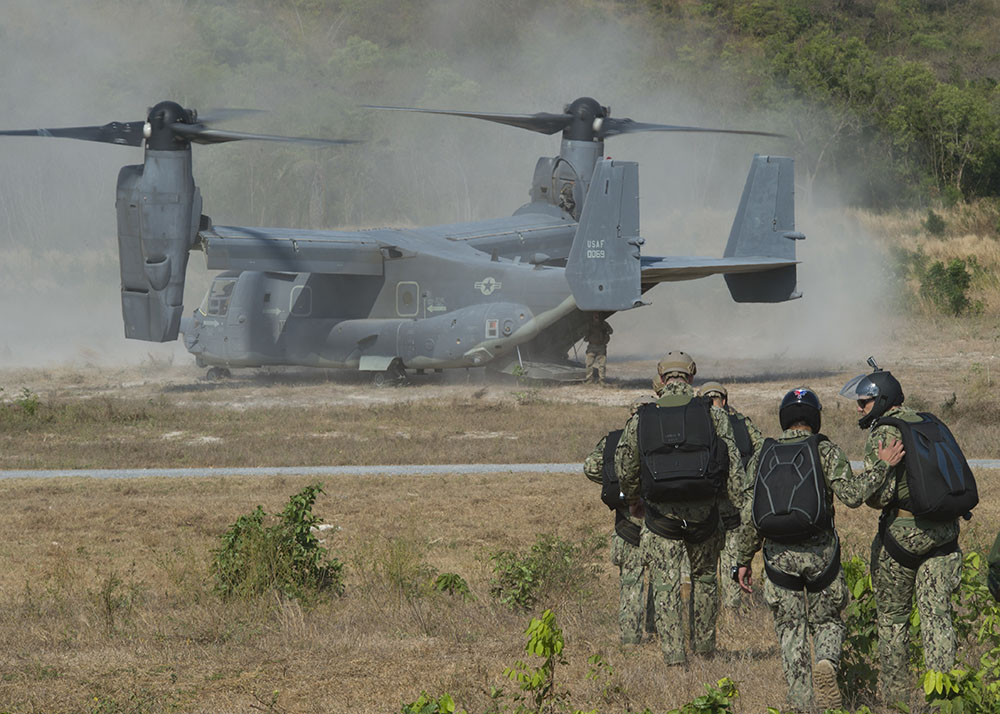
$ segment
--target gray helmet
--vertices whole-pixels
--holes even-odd
[[[902,405],[904,401],[904,395],[900,384],[889,371],[877,368],[872,373],[859,375],[848,382],[840,391],[840,395],[850,399],[861,400],[874,399],[875,403],[871,411],[858,420],[859,428],[868,429],[874,421],[883,415],[892,407]]]

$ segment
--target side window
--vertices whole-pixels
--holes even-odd
[[[228,309],[237,278],[217,278],[212,284],[208,293],[203,311],[206,315],[219,316],[224,316],[228,313]]]
[[[290,306],[290,313],[297,316],[309,316],[312,311],[312,290],[310,286],[300,285],[293,287],[291,291]]]

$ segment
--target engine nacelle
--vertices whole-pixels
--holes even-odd
[[[147,149],[144,165],[123,166],[119,174],[116,200],[120,259],[122,307],[126,338],[156,342],[172,341],[177,338],[183,309],[183,296],[188,254],[196,239],[202,208],[201,195],[193,180],[191,169],[191,151],[189,146],[183,149],[162,151]]]

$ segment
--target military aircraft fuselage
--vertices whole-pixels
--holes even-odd
[[[795,242],[805,237],[795,230],[793,159],[755,154],[722,258],[640,255],[638,163],[604,158],[604,139],[634,132],[701,132],[774,135],[763,132],[643,123],[615,116],[591,97],[579,97],[558,113],[510,114],[390,107],[382,109],[476,118],[549,135],[562,133],[559,155],[537,160],[527,203],[507,218],[421,228],[344,231],[214,226],[202,210],[202,198],[192,173],[192,146],[247,140],[275,141],[326,146],[355,142],[228,131],[210,125],[247,110],[220,110],[207,118],[168,100],[151,107],[145,120],[78,127],[0,130],[0,135],[66,138],[144,148],[143,163],[124,166],[119,173],[116,196],[122,313],[125,337],[163,343],[184,334],[185,344],[200,363],[221,366],[292,365],[351,368],[403,377],[405,369],[490,366],[531,376],[566,375],[569,349],[583,337],[592,311],[606,315],[644,305],[642,294],[657,283],[723,274],[733,299],[739,302],[780,302],[797,298]],[[184,317],[183,295],[190,250],[204,251],[208,270],[220,271],[200,308]]]
[[[485,221],[412,229],[381,229],[356,232],[323,232],[324,249],[339,239],[352,260],[349,275],[322,272],[228,271],[217,276],[204,302],[183,325],[186,346],[204,365],[247,366],[286,364],[381,371],[396,357],[411,369],[484,366],[498,360],[509,361],[523,345],[578,309],[561,275],[578,226],[572,216],[553,207],[530,204],[513,217]],[[216,226],[201,235],[211,265],[214,250],[224,250],[226,263],[233,266],[242,241],[252,242],[255,229]],[[283,229],[282,236],[302,250],[316,232]],[[585,320],[569,339],[580,339]],[[276,229],[260,229],[273,239]],[[570,345],[560,344],[563,355]]]

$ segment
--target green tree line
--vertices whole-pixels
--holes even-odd
[[[17,71],[0,72],[0,89],[8,99],[4,122],[50,115],[47,126],[65,125],[63,109],[75,107],[81,123],[137,119],[143,107],[166,97],[199,108],[250,106],[271,109],[266,118],[233,123],[233,129],[352,138],[366,142],[336,150],[249,144],[196,151],[196,174],[216,222],[317,227],[437,223],[493,216],[525,199],[531,167],[504,155],[507,146],[539,139],[477,124],[373,112],[361,104],[395,104],[510,112],[555,111],[578,95],[656,98],[677,91],[709,108],[720,122],[782,131],[791,139],[774,150],[796,156],[801,196],[806,200],[832,187],[853,204],[875,207],[1000,196],[1000,117],[996,79],[1000,66],[999,0],[690,0],[406,0],[100,0],[82,5],[56,0],[60,12],[41,13],[25,0],[17,0],[0,21],[0,61]],[[34,181],[65,197],[50,173],[29,166],[0,181],[7,229],[20,240],[41,228],[16,208],[41,195]],[[20,114],[27,89],[58,111]],[[478,156],[500,154],[486,190]],[[647,119],[682,124],[683,117],[666,116]],[[550,140],[538,153],[556,153]]]

